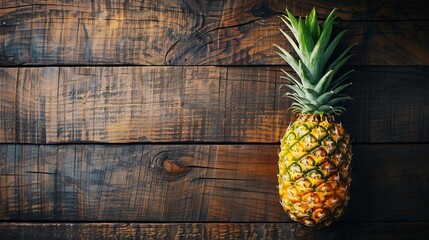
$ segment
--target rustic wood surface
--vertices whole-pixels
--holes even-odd
[[[9,65],[24,64],[44,65],[49,64],[126,64],[161,65],[236,65],[285,64],[274,52],[273,43],[287,43],[278,30],[281,25],[278,17],[287,7],[298,14],[307,14],[314,4],[310,1],[304,1],[298,5],[294,3],[288,5],[283,1],[211,1],[207,0],[197,3],[190,1],[137,1],[131,2],[123,0],[115,3],[100,1],[57,2],[59,1],[4,1],[0,6],[0,63]],[[422,1],[379,1],[360,3],[338,3],[338,6],[326,1],[318,2],[322,19],[334,6],[339,8],[340,29],[349,28],[345,42],[359,44],[354,50],[359,53],[353,60],[353,64],[390,65],[420,65],[429,63],[429,35],[427,10],[429,4]]]
[[[424,239],[428,236],[425,233],[429,225],[428,223],[416,222],[373,222],[369,223],[339,223],[335,224],[329,228],[319,229],[313,229],[298,225],[294,223],[9,223],[11,224],[0,223],[0,238],[5,239],[27,240],[29,239],[36,240],[57,239],[66,240],[85,239],[89,240],[110,239],[116,239],[120,240],[131,239],[139,240],[146,239],[252,239],[276,240],[278,239],[299,240],[342,239],[387,239],[391,240],[418,239]]]
[[[286,113],[288,99],[279,97],[283,90],[279,90],[279,82],[280,70],[271,68],[236,68],[195,66],[197,67],[85,67],[6,68],[0,69],[1,109],[2,118],[0,134],[0,142],[34,143],[79,142],[83,141],[116,143],[125,142],[216,141],[278,141],[289,119]]]
[[[287,110],[290,104],[290,100],[281,96],[289,89],[279,89],[280,85],[288,82],[280,78],[280,67],[217,67],[213,66],[167,67],[88,67],[0,68],[0,143],[65,143],[88,142],[123,143],[132,142],[176,142],[181,141],[204,142],[278,142],[288,125],[292,115]],[[350,80],[354,83],[347,91],[355,99],[345,104],[349,111],[339,118],[351,134],[355,143],[384,142],[429,142],[429,67],[369,67],[357,66]]]
[[[0,162],[0,220],[92,221],[197,222],[202,221],[291,222],[278,203],[277,180],[277,159],[278,145],[100,145],[0,145],[0,155],[4,156]],[[348,208],[340,221],[344,222],[393,221],[429,221],[429,173],[429,166],[426,162],[429,151],[429,144],[385,144],[379,145],[354,145],[351,197]]]
[[[321,20],[336,6],[338,15],[335,31],[349,28],[342,45],[358,44],[351,50],[356,54],[348,65],[356,69],[351,78],[353,85],[346,90],[355,100],[345,103],[348,111],[338,118],[353,136],[353,180],[349,205],[339,222],[328,228],[310,229],[291,222],[278,203],[276,184],[278,140],[292,118],[287,110],[291,102],[281,96],[287,89],[278,87],[286,81],[280,78],[280,67],[289,70],[275,53],[272,44],[276,43],[290,49],[278,28],[284,28],[277,16],[287,8],[297,15],[306,15],[314,6],[314,1],[258,0],[254,1],[204,0],[103,1],[99,0],[56,1],[52,0],[0,0],[0,239],[328,239],[427,239],[429,224],[429,167],[427,163],[429,151],[429,2],[418,0],[333,1],[325,0],[317,1],[317,9]]]

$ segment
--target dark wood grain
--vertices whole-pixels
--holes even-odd
[[[239,65],[284,64],[274,51],[273,43],[286,44],[286,41],[279,31],[279,27],[285,28],[277,16],[287,8],[299,15],[307,14],[314,5],[312,1],[302,1],[298,4],[276,0],[264,1],[168,1],[164,0],[152,1],[136,1],[132,2],[121,0],[114,3],[102,1],[61,2],[55,1],[6,1],[0,7],[0,63],[9,65],[32,64],[38,65],[55,64],[132,64],[155,65]],[[429,5],[420,1],[401,0],[401,1],[383,1],[334,3],[329,1],[318,2],[320,17],[324,18],[333,7],[339,8],[339,19],[343,24],[339,25],[339,29],[349,28],[344,44],[358,43],[356,50],[359,54],[353,59],[353,64],[390,65],[426,65],[429,61],[429,35],[427,10]]]
[[[340,117],[349,130],[356,142],[379,143],[420,142],[429,143],[429,68],[425,67],[355,67],[356,70],[351,79],[353,85],[344,91],[355,99],[344,103],[347,111]]]
[[[107,239],[132,239],[136,240],[147,239],[263,239],[272,240],[279,239],[302,240],[331,239],[390,239],[394,240],[413,239],[425,239],[428,223],[415,222],[357,223],[340,223],[328,228],[320,229],[311,229],[306,227],[300,226],[295,223],[12,223],[6,223],[4,222],[0,224],[0,238],[5,239],[27,240],[30,239],[36,240],[55,239],[67,240],[82,239],[92,240]]]
[[[197,66],[193,67],[86,67],[0,68],[0,143],[59,143],[92,142],[120,143],[135,142],[176,142],[181,141],[204,142],[278,142],[291,120],[291,114],[287,110],[291,103],[289,99],[282,97],[288,88],[279,89],[280,85],[287,82],[280,78],[280,67],[230,67]],[[429,142],[429,67],[357,67],[350,80],[354,83],[347,91],[355,99],[345,104],[348,111],[339,118],[354,138],[355,143]]]
[[[210,222],[216,221],[233,222],[291,222],[278,203],[277,180],[277,159],[278,145],[100,145],[0,145],[0,193],[0,220],[17,221],[107,221]],[[373,145],[354,145],[351,199],[341,222],[396,221],[429,221],[429,187],[429,166],[426,162],[429,151],[429,144],[393,144]]]
[[[349,208],[343,217],[344,220],[365,222],[369,220],[378,222],[391,221],[423,221],[427,222],[429,218],[429,204],[426,199],[429,199],[429,167],[426,163],[429,155],[429,145],[425,144],[361,144],[354,147],[352,178],[351,197],[349,204]]]
[[[289,118],[284,116],[282,106],[288,100],[278,97],[280,91],[277,84],[280,69],[263,68],[175,67],[79,67],[75,68],[61,67],[47,68],[9,68],[0,70],[0,82],[2,122],[0,135],[2,142],[48,143],[63,142],[147,142],[160,141],[164,142],[175,141],[270,141],[275,135],[277,140]],[[264,134],[258,133],[260,127],[264,129]]]
[[[348,64],[357,70],[351,76],[352,85],[345,91],[355,99],[344,104],[348,111],[338,118],[353,137],[353,160],[351,198],[345,213],[332,227],[312,230],[292,222],[280,207],[276,185],[278,141],[293,117],[287,110],[291,102],[282,96],[288,89],[279,87],[285,80],[280,78],[280,68],[291,71],[275,53],[274,43],[291,48],[277,29],[285,27],[277,17],[287,8],[297,15],[309,14],[315,1],[258,0],[254,1],[206,0],[100,1],[2,0],[0,8],[0,239],[314,239],[427,239],[429,224],[429,83],[429,2],[419,0],[317,1],[317,10],[321,20],[335,7],[338,15],[335,31],[349,29],[341,46],[357,43],[352,51],[356,54]]]

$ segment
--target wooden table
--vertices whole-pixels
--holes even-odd
[[[192,0],[118,1],[83,0],[77,1],[3,1],[0,7],[0,239],[282,239],[425,239],[429,233],[429,4],[415,0],[350,2],[318,1],[317,9],[322,19],[334,7],[338,7],[337,30],[349,28],[342,45],[358,44],[353,50],[356,55],[347,67],[356,69],[351,78],[353,85],[346,91],[355,99],[345,104],[347,112],[338,117],[354,139],[351,199],[343,217],[329,228],[313,229],[298,225],[289,219],[278,202],[277,183],[277,156],[280,138],[293,118],[287,110],[292,102],[282,96],[286,90],[278,88],[287,81],[281,78],[281,69],[292,71],[275,53],[274,43],[290,48],[278,29],[284,27],[278,17],[286,8],[298,15],[309,14],[314,1],[227,1]]]

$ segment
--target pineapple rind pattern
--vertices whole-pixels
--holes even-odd
[[[301,114],[296,121],[289,126],[281,140],[281,149],[279,155],[279,172],[278,176],[280,203],[291,219],[307,226],[327,226],[341,216],[348,202],[351,179],[350,173],[351,167],[351,147],[349,135],[345,131],[341,124],[335,123],[333,117],[328,115]]]

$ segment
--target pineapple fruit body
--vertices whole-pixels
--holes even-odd
[[[308,16],[297,18],[287,10],[285,15],[280,17],[290,32],[280,30],[295,52],[295,56],[277,44],[278,55],[290,66],[294,73],[282,70],[284,74],[283,78],[289,81],[284,84],[290,91],[283,95],[293,100],[290,108],[293,114],[299,114],[297,120],[290,125],[281,140],[281,147],[278,164],[279,168],[278,183],[280,202],[284,209],[292,219],[307,226],[327,226],[340,217],[344,211],[350,197],[349,192],[351,180],[351,149],[350,138],[340,123],[334,121],[333,115],[339,115],[347,109],[338,104],[353,98],[341,92],[353,83],[347,81],[351,70],[344,73],[340,71],[344,65],[352,56],[349,52],[353,45],[334,53],[340,41],[345,34],[345,30],[335,35],[332,31],[335,18],[335,9],[330,12],[321,26],[314,7]]]
[[[349,192],[351,180],[351,149],[350,138],[340,123],[336,123],[332,115],[302,114],[288,128],[281,140],[281,147],[278,164],[279,168],[278,184],[281,205],[288,214],[291,219],[307,226],[327,226],[340,217],[345,209],[350,197]]]

